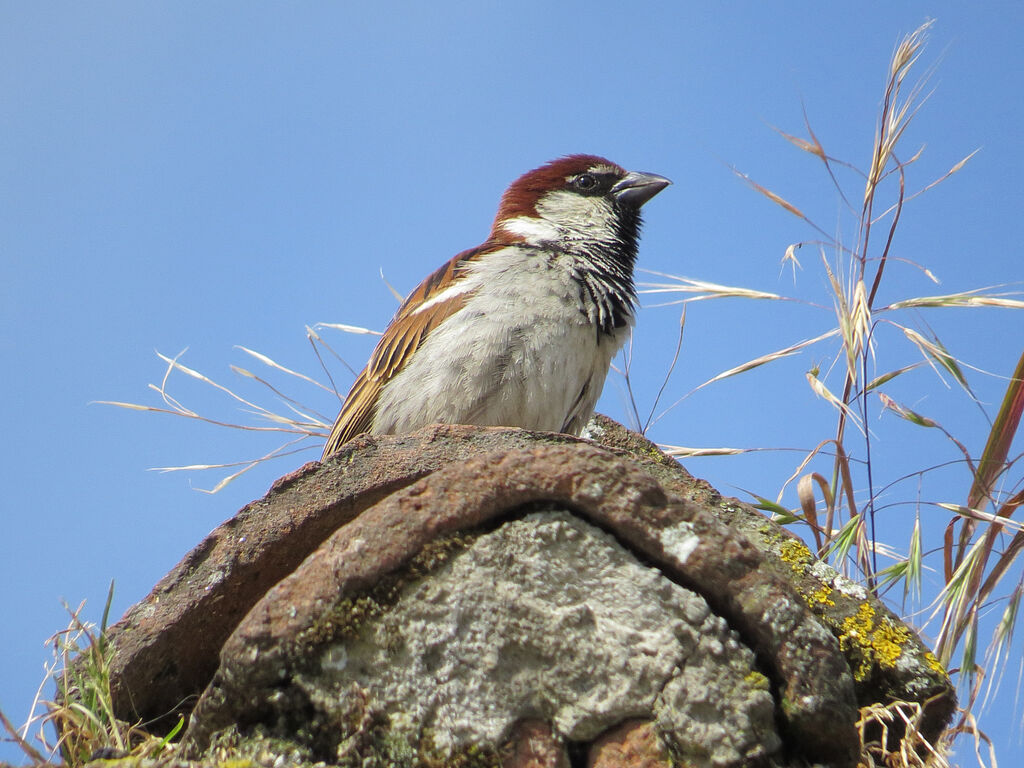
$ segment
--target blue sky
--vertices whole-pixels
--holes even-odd
[[[450,3],[0,3],[0,393],[6,429],[0,553],[0,706],[16,722],[23,721],[48,657],[44,639],[67,623],[61,601],[89,603],[84,615],[97,621],[110,579],[115,580],[114,616],[136,601],[213,527],[265,492],[274,478],[319,455],[318,446],[253,470],[213,497],[193,490],[213,486],[221,475],[146,472],[151,467],[249,459],[278,445],[273,436],[226,430],[89,403],[102,399],[160,404],[146,386],[164,375],[154,350],[173,356],[188,346],[183,362],[272,406],[273,400],[231,375],[229,364],[259,370],[235,345],[257,349],[287,366],[324,379],[304,337],[306,325],[337,321],[381,330],[397,306],[380,274],[402,294],[456,252],[484,239],[501,191],[518,174],[562,154],[587,151],[676,182],[647,206],[641,268],[791,295],[827,306],[731,300],[690,305],[681,359],[662,399],[668,404],[724,369],[828,329],[834,321],[817,252],[804,247],[796,280],[779,266],[786,246],[818,235],[738,180],[732,166],[780,194],[846,243],[855,232],[821,165],[780,138],[771,127],[805,136],[803,111],[828,152],[865,167],[889,58],[897,41],[929,17],[937,19],[916,76],[935,64],[930,96],[903,139],[905,158],[924,145],[924,154],[908,173],[908,188],[920,189],[975,149],[981,150],[962,171],[907,206],[893,246],[898,257],[930,267],[941,287],[907,264],[893,263],[882,290],[882,301],[1024,280],[1018,233],[1024,202],[1020,125],[1024,124],[1024,7],[1017,3],[835,3],[585,3]],[[803,373],[832,359],[826,348],[704,389],[673,409],[649,434],[660,442],[693,446],[810,448],[831,434],[835,415],[808,388]],[[1001,376],[1010,374],[1024,344],[1024,313],[984,309],[925,310],[903,318],[921,332],[932,330],[966,363]],[[664,297],[645,296],[636,333],[631,375],[640,412],[649,412],[674,350],[679,307],[653,307]],[[889,393],[944,424],[978,454],[984,441],[984,416],[961,392],[922,370]],[[726,493],[775,495],[802,455],[777,451],[686,462]],[[943,439],[888,416],[872,423],[892,477],[954,457]],[[1021,648],[1018,639],[1000,698],[981,719],[1005,761],[1020,750],[1021,711],[1014,703]],[[219,418],[245,420],[233,402],[179,376],[170,389],[194,409]],[[362,366],[373,338],[324,333],[351,366]],[[331,394],[276,378],[293,395],[332,418],[339,404]],[[893,333],[879,349],[879,371],[921,359]],[[1006,382],[968,369],[974,391],[993,415]],[[954,470],[924,500],[963,501],[967,473]],[[620,381],[610,378],[600,410],[624,421],[630,417]],[[906,504],[891,507],[884,522],[897,545],[915,511]],[[946,519],[927,508],[921,522],[937,538]],[[839,173],[849,196],[858,200],[864,186],[850,172]],[[913,483],[893,489],[891,501],[914,500]],[[330,370],[343,391],[352,377],[335,363]],[[14,748],[0,744],[0,759],[17,760]]]

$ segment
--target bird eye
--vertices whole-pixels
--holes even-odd
[[[596,187],[598,182],[594,175],[587,172],[576,177],[573,182],[574,186],[581,191],[588,191],[592,190]]]

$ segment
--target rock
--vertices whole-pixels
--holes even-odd
[[[360,437],[323,465],[311,464],[276,483],[270,494],[215,531],[114,628],[114,688],[120,718],[165,714],[201,693],[185,739],[188,754],[354,765],[665,765],[667,759],[694,765],[855,765],[859,752],[857,705],[896,700],[929,701],[921,731],[933,739],[946,724],[955,701],[947,679],[915,637],[879,603],[812,558],[802,543],[745,504],[721,497],[639,436],[601,418],[590,425],[595,442],[520,430],[438,426],[405,437]]]
[[[519,721],[513,729],[509,740],[500,753],[502,768],[570,768],[564,746],[554,735],[551,728],[546,722],[534,719]]]
[[[764,758],[782,747],[773,722],[774,709],[766,678],[749,674],[756,666],[753,654],[702,598],[667,579],[659,570],[643,565],[609,535],[566,512],[538,512],[507,523],[470,541],[454,542],[443,563],[428,575],[397,588],[393,603],[324,644],[306,673],[295,669],[290,676],[324,723],[347,722],[370,690],[373,705],[387,720],[389,733],[415,745],[431,732],[430,743],[419,747],[444,756],[463,753],[475,745],[503,743],[524,713],[543,713],[563,740],[588,743],[628,718],[652,713],[680,756],[707,758],[714,765],[738,765],[746,758]],[[201,706],[196,719],[197,730],[209,712]],[[346,734],[335,727],[333,737],[343,744]],[[287,719],[288,711],[277,711],[270,718]]]
[[[187,713],[216,671],[220,647],[252,606],[275,584],[290,573],[334,530],[383,498],[447,464],[485,453],[538,444],[560,444],[574,439],[567,436],[531,433],[520,430],[487,430],[441,425],[411,435],[382,438],[362,436],[348,443],[331,461],[332,471],[321,472],[319,463],[310,463],[278,480],[267,496],[246,506],[234,517],[217,528],[156,585],[148,597],[131,608],[112,629],[110,637],[116,649],[110,670],[115,710],[127,721],[140,720],[170,729],[182,712]]]
[[[769,665],[768,674],[780,690],[781,716],[789,733],[810,754],[853,760],[857,745],[853,727],[837,731],[834,724],[857,719],[852,680],[835,638],[813,619],[787,585],[764,566],[764,558],[744,540],[685,500],[666,497],[663,488],[635,465],[596,446],[580,443],[491,454],[448,466],[388,497],[337,531],[291,575],[274,587],[249,613],[222,648],[220,669],[193,715],[189,738],[203,746],[206,734],[240,721],[265,719],[267,695],[287,697],[286,683],[312,656],[318,656],[353,609],[381,599],[367,592],[413,566],[413,559],[435,541],[514,519],[527,506],[554,502],[611,533],[623,545],[661,569],[668,578],[696,589],[746,640]],[[288,701],[286,707],[299,707],[301,697]]]
[[[618,727],[610,731],[595,741],[591,748],[588,764],[589,768],[671,768],[674,764],[653,724],[647,721],[627,721]]]

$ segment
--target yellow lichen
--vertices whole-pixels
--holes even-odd
[[[812,608],[818,605],[835,606],[835,602],[831,597],[833,592],[832,588],[823,584],[820,588],[806,597],[807,601]]]
[[[868,677],[875,666],[885,669],[893,668],[901,656],[904,648],[912,637],[909,630],[886,617],[876,624],[876,616],[874,608],[866,601],[861,603],[856,614],[843,620],[840,638],[840,647],[850,658],[854,666],[852,670],[855,680],[862,681]]]
[[[755,670],[751,670],[744,678],[746,684],[755,690],[765,691],[770,690],[770,681],[765,675]]]
[[[889,619],[883,619],[878,628],[872,635],[872,647],[879,665],[887,670],[893,668],[902,654],[903,647],[911,640],[911,635],[908,629],[895,623]]]
[[[875,612],[870,603],[864,601],[860,605],[856,614],[843,620],[843,630],[844,636],[849,636],[866,640],[869,636],[874,624]]]
[[[788,539],[779,546],[779,556],[782,561],[788,563],[796,574],[802,574],[804,570],[813,560],[811,553],[807,546],[801,542],[793,539]]]
[[[938,659],[931,651],[927,651],[924,656],[925,663],[932,671],[945,677],[948,677],[948,673],[942,664]]]

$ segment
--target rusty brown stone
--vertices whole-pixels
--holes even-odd
[[[588,768],[671,768],[673,762],[650,721],[634,720],[624,723],[603,735],[591,745],[588,757]]]
[[[116,651],[110,668],[115,709],[125,721],[145,720],[158,731],[162,722],[169,728],[177,721],[178,712],[188,712],[217,669],[219,649],[237,624],[268,589],[290,573],[337,528],[389,494],[442,467],[480,454],[538,445],[573,444],[580,440],[566,435],[500,428],[483,429],[456,425],[435,425],[410,436],[361,436],[347,444],[325,464],[335,470],[321,473],[315,461],[278,479],[264,498],[251,503],[213,531],[153,588],[149,596],[131,608],[111,629],[110,638]],[[600,437],[622,456],[634,449],[652,456],[661,470],[670,472],[678,490],[689,483],[697,494],[707,494],[708,485],[689,476],[677,463],[659,453],[653,445],[605,417],[596,417]]]
[[[550,726],[544,720],[528,719],[518,723],[513,730],[509,741],[502,750],[502,768],[569,768],[569,760],[565,748],[554,735]]]

